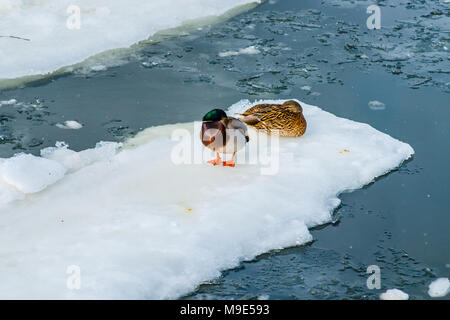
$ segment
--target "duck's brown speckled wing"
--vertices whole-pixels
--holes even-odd
[[[275,119],[280,120],[285,116],[285,112],[281,105],[277,104],[260,104],[252,107],[245,111],[242,115],[242,121],[249,125],[262,129],[267,127],[267,124],[273,125],[274,130],[278,126]]]
[[[277,104],[258,104],[246,110],[242,115],[243,116],[247,116],[259,113],[265,114],[263,113],[269,113],[277,108],[281,107],[281,105]]]
[[[247,109],[241,116],[241,120],[248,125],[260,130],[264,130],[266,133],[271,134],[276,132],[282,136],[300,136],[306,131],[306,122],[301,112],[300,113],[292,112],[287,106],[276,104],[259,104]]]
[[[253,126],[258,126],[258,123],[265,121],[269,121],[278,115],[277,109],[281,106],[276,104],[260,104],[252,107],[246,110],[241,116],[242,116],[241,120],[247,124]]]

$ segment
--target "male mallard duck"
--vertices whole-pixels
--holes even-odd
[[[216,158],[207,162],[214,165],[221,164],[233,167],[235,166],[234,159],[235,154],[238,150],[242,149],[249,140],[247,126],[241,121],[232,117],[228,117],[224,111],[220,109],[215,109],[208,112],[202,119],[201,138],[203,144],[216,153]],[[222,161],[220,158],[219,153],[228,154],[233,154],[232,159],[228,161]]]
[[[243,113],[240,118],[244,123],[257,129],[263,130],[268,134],[277,134],[276,130],[278,130],[278,135],[284,137],[297,137],[301,136],[305,133],[307,125],[306,121],[302,113],[303,110],[299,103],[293,100],[289,100],[281,104],[262,104],[256,105],[250,108]]]

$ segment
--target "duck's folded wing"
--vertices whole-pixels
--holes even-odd
[[[245,123],[249,125],[255,125],[260,122],[261,122],[261,118],[257,116],[259,115],[253,114],[249,114],[251,115],[241,115],[240,120]]]
[[[256,126],[260,122],[270,121],[275,119],[281,116],[280,105],[265,104],[262,104],[251,107],[242,114],[240,116],[240,120],[247,124],[252,126]]]
[[[260,105],[256,105],[248,109],[241,115],[246,116],[257,114],[261,114],[268,113],[272,111],[276,108],[280,106],[279,105],[265,104],[258,104]]]
[[[248,142],[248,129],[246,125],[240,120],[232,117],[229,117],[230,123],[229,121],[228,127],[232,129],[239,130],[247,139]]]

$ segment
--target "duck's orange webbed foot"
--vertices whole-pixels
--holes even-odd
[[[235,167],[235,163],[234,160],[228,160],[230,161],[225,161],[222,163],[224,167],[225,166]]]
[[[235,167],[235,165],[234,158],[235,154],[234,152],[233,155],[231,159],[232,160],[225,161],[222,163],[224,167],[225,166]]]
[[[223,163],[219,156],[219,155],[217,152],[216,159],[210,160],[206,162],[209,163],[210,163],[214,165],[214,166],[220,164],[222,164]]]

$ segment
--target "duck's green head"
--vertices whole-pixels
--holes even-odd
[[[226,113],[221,109],[214,109],[205,114],[205,115],[202,120],[203,121],[209,121],[216,122],[228,117],[227,116]]]

